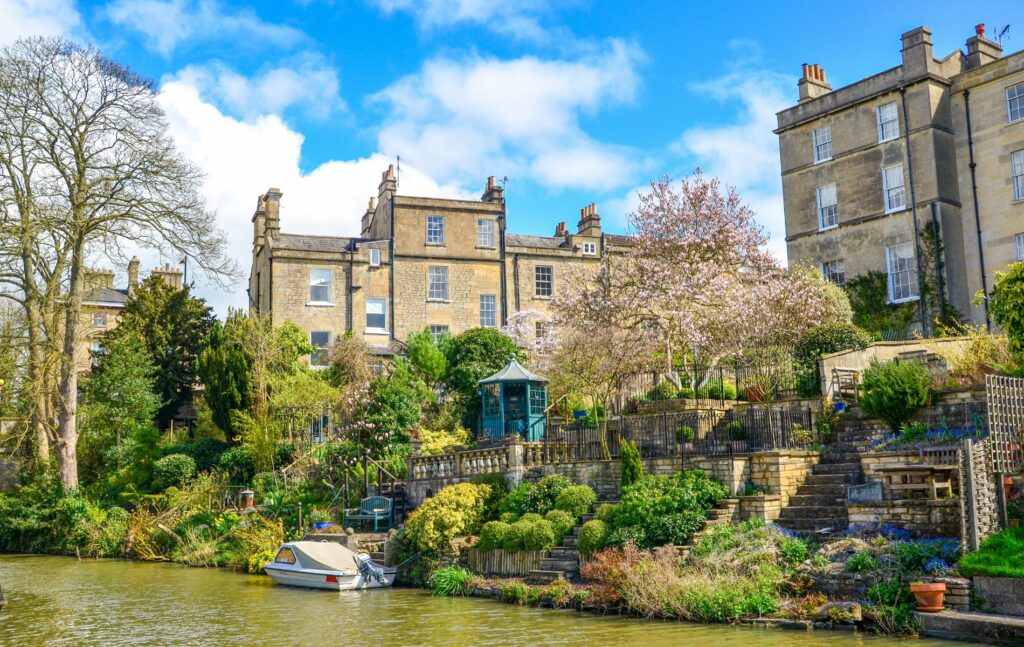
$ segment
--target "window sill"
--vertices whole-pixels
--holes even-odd
[[[1022,198],[1016,198],[1012,200],[1011,199],[1011,204],[1024,204],[1024,197],[1020,197]]]
[[[387,330],[381,329],[372,328],[368,328],[364,330],[364,334],[369,335],[387,335],[389,334]]]
[[[829,231],[835,229],[837,229],[839,225],[838,224],[827,226],[828,227],[823,227],[819,225],[819,227],[818,231],[821,232]]]
[[[552,299],[552,295],[539,295],[535,294],[533,298],[538,299],[548,300]]]
[[[910,297],[898,300],[894,300],[890,299],[887,303],[890,305],[898,305],[906,303],[915,302],[921,298],[918,296],[913,296],[915,297]]]
[[[442,242],[438,243],[439,242],[426,242],[425,245],[431,247],[446,247],[446,244]]]
[[[885,215],[889,215],[907,210],[907,206],[901,206],[901,207],[890,209],[886,209],[884,212]]]
[[[451,303],[450,299],[427,298],[426,301],[429,303]]]
[[[830,157],[817,160],[814,161],[814,164],[819,164],[827,162],[832,160],[833,159],[830,155]]]
[[[314,301],[309,301],[304,304],[308,307],[334,307],[336,304],[332,302]]]
[[[496,246],[492,245],[486,246],[488,245],[476,245],[475,247],[476,249],[489,250],[495,250]]]
[[[887,142],[896,141],[900,139],[900,135],[897,135],[892,137],[884,139],[880,139],[878,140],[878,144],[887,143]]]

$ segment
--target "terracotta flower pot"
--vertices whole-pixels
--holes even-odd
[[[942,583],[919,583],[910,585],[910,591],[914,594],[918,611],[927,612],[939,612],[943,610],[944,606],[944,594],[946,590],[946,584]]]

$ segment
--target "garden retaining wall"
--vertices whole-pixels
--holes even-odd
[[[889,524],[926,536],[959,537],[961,532],[961,518],[960,501],[956,499],[911,499],[892,501],[847,503],[850,528],[861,526],[875,526]]]
[[[976,591],[984,601],[983,610],[1005,615],[1024,616],[1024,579],[1018,578],[974,576],[973,583]]]

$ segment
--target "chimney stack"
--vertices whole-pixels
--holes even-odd
[[[578,223],[578,230],[577,235],[583,236],[598,237],[601,235],[601,230],[600,217],[597,211],[595,202],[581,209],[581,217]]]
[[[556,237],[564,238],[568,236],[568,232],[566,224],[563,220],[562,222],[557,223],[554,235]]]
[[[382,173],[382,178],[378,188],[378,201],[382,203],[389,199],[397,190],[397,181],[394,164],[389,164],[387,170]]]
[[[932,41],[931,37],[932,33],[928,27],[922,26],[901,35],[903,79],[908,80],[933,72],[938,72],[938,64],[934,58]]]
[[[804,102],[817,98],[832,91],[831,85],[827,83],[825,69],[816,64],[802,64],[802,78],[798,81],[799,101]]]
[[[152,270],[151,275],[158,277],[168,286],[175,290],[182,290],[182,270],[176,267],[172,267],[169,263],[165,263],[162,267],[158,267]]]
[[[370,196],[367,209],[362,218],[361,225],[361,237],[366,238],[370,237],[371,229],[372,231],[373,219],[376,211],[377,199]]]
[[[975,35],[966,41],[967,51],[967,68],[972,69],[996,60],[1000,59],[1002,54],[1002,49],[999,44],[985,37],[985,23],[979,23],[975,28]]]
[[[481,201],[489,203],[500,203],[504,202],[504,197],[503,195],[504,187],[497,183],[494,176],[488,176],[485,190],[481,197]]]
[[[83,283],[86,290],[95,289],[113,289],[114,274],[113,270],[103,269],[86,268],[83,272]]]
[[[135,292],[138,287],[139,281],[139,271],[140,261],[137,256],[133,256],[128,265],[128,293],[130,297]]]
[[[279,188],[270,188],[265,195],[263,202],[265,217],[265,236],[272,239],[276,239],[280,232],[280,200],[283,194]]]

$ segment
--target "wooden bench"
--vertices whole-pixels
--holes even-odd
[[[390,498],[379,496],[373,496],[362,499],[359,508],[345,509],[343,524],[347,527],[350,521],[373,521],[374,532],[378,531],[380,522],[385,522],[385,529],[389,529],[393,524],[393,502]]]
[[[955,465],[903,465],[901,466],[885,466],[877,468],[889,491],[891,499],[914,498],[914,494],[923,493],[926,498],[938,499],[942,490],[945,496],[952,496],[952,473],[959,468]],[[905,497],[896,496],[905,493]]]

